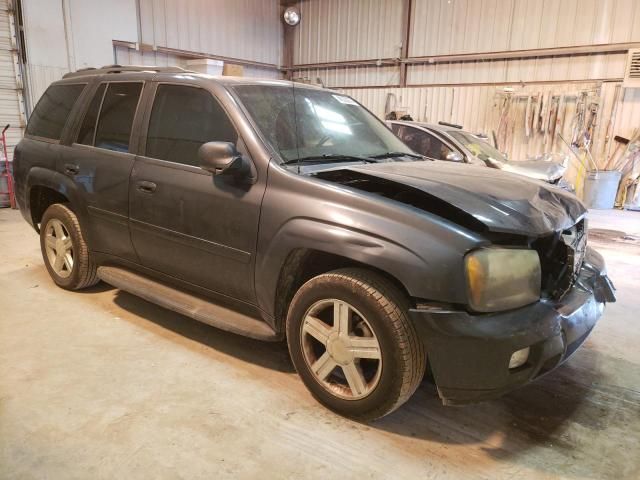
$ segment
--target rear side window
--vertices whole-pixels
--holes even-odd
[[[73,107],[85,87],[85,84],[77,85],[53,85],[48,88],[43,95],[32,113],[30,117],[27,129],[27,134],[50,139],[59,140],[63,129]]]
[[[77,143],[88,145],[93,145],[95,130],[100,108],[106,88],[106,84],[101,84],[95,94],[87,111],[77,138]]]
[[[198,165],[197,153],[200,146],[204,143],[211,141],[220,141],[236,143],[238,136],[231,122],[222,108],[209,92],[201,88],[176,85],[159,85],[154,102],[147,135],[146,156],[159,159],[190,165]]]
[[[407,126],[401,126],[397,134],[412,150],[433,159],[445,160],[447,155],[453,151],[441,141],[434,136],[421,130]]]
[[[129,149],[132,126],[142,87],[142,83],[135,83],[110,83],[106,90],[100,111],[97,126],[94,145],[100,148],[128,153]]]

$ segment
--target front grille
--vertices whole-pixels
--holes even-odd
[[[543,296],[556,300],[562,298],[573,285],[579,273],[585,255],[587,238],[585,220],[583,219],[570,228],[536,240],[533,245],[540,257],[542,273],[542,286]]]

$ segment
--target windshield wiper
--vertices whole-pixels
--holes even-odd
[[[355,161],[371,163],[374,161],[372,159],[355,156],[339,154],[324,154],[322,155],[316,155],[287,160],[282,165],[287,165],[300,163],[315,162],[321,162],[325,160],[332,162],[350,162]]]
[[[367,156],[370,158],[374,159],[378,159],[393,158],[396,157],[407,156],[412,158],[421,159],[425,158],[421,155],[404,152],[386,152],[379,154]]]

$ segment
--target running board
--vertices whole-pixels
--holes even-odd
[[[220,329],[259,340],[276,341],[280,339],[274,330],[264,321],[247,316],[227,308],[215,304],[186,292],[179,290],[126,269],[115,267],[102,266],[97,269],[97,276],[105,282],[125,291],[163,307]]]

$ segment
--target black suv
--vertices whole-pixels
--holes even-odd
[[[283,81],[212,77],[175,68],[113,66],[70,73],[49,87],[32,113],[25,136],[15,151],[15,176],[19,206],[25,219],[39,231],[44,262],[56,285],[79,290],[101,280],[172,310],[220,328],[261,340],[287,340],[294,366],[313,395],[327,407],[353,418],[372,419],[391,412],[411,396],[424,376],[427,360],[443,402],[457,405],[497,396],[544,374],[566,360],[587,337],[613,293],[601,256],[586,246],[585,208],[575,197],[553,186],[484,168],[433,161],[412,152],[386,126],[352,98],[333,91]]]

